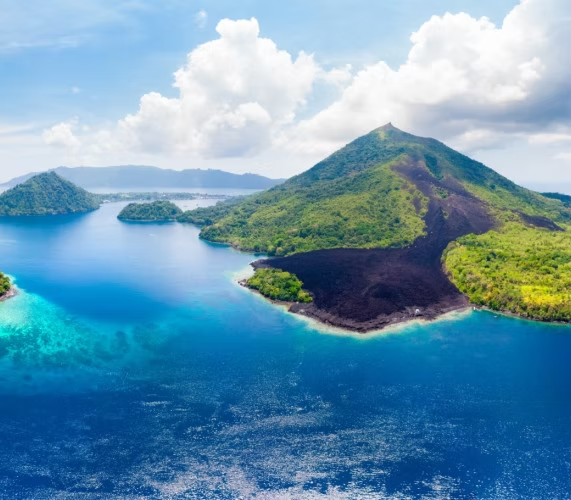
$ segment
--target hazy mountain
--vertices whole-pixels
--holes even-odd
[[[85,189],[142,189],[171,188],[186,189],[209,188],[262,189],[266,189],[281,183],[284,179],[271,179],[255,174],[234,174],[218,170],[208,170],[192,169],[180,171],[171,170],[148,166],[114,166],[112,167],[59,167],[51,171]],[[25,181],[37,174],[31,173],[13,179],[0,186],[0,188],[7,188],[12,187]]]

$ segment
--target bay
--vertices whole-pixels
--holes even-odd
[[[125,204],[111,203],[90,214],[36,218],[4,218],[0,220],[1,268],[15,278],[20,294],[0,305],[0,498],[460,498],[568,498],[571,491],[571,329],[567,326],[539,324],[477,311],[457,314],[431,324],[411,324],[389,332],[361,336],[326,330],[285,312],[235,284],[237,275],[245,273],[254,256],[199,240],[197,227],[175,223],[153,224],[119,222],[115,217]],[[185,204],[210,204],[209,199]]]

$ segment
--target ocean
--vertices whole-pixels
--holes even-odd
[[[384,332],[360,335],[325,329],[269,303],[235,283],[256,257],[198,239],[199,230],[191,225],[119,222],[115,217],[125,204],[111,203],[85,215],[0,219],[0,268],[14,278],[21,293],[0,305],[0,499],[278,498],[430,498],[571,499],[571,327],[535,323],[479,311],[457,313],[432,323],[415,323]],[[210,204],[212,200],[201,200],[184,205]]]

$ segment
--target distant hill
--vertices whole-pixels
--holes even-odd
[[[117,217],[119,220],[134,221],[173,221],[184,212],[179,207],[170,201],[156,201],[149,203],[131,203],[124,207]]]
[[[64,214],[86,212],[99,208],[99,201],[96,196],[77,186],[53,172],[49,172],[37,175],[1,194],[0,199],[0,216],[20,216]]]
[[[191,169],[180,171],[170,170],[149,166],[112,166],[110,167],[59,167],[51,171],[85,189],[145,189],[168,188],[186,189],[207,188],[261,189],[266,189],[281,183],[284,179],[272,179],[255,174],[234,174],[218,170],[209,170]],[[26,181],[37,173],[33,173],[15,178],[0,186],[0,188],[9,188]]]
[[[571,206],[571,196],[568,195],[555,192],[545,192],[540,194],[544,195],[543,196],[561,201],[564,205],[569,206]]]

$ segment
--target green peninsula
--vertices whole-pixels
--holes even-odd
[[[309,303],[313,300],[310,294],[302,289],[303,283],[294,275],[281,269],[263,268],[258,268],[253,276],[245,282],[247,287],[257,290],[264,296],[273,300],[290,302]]]
[[[0,216],[28,216],[65,214],[86,212],[98,209],[100,205],[98,197],[75,185],[53,172],[39,174],[16,186],[6,191],[0,195]]]
[[[0,272],[0,299],[3,297],[11,290],[12,286],[10,280],[4,273]]]
[[[129,203],[119,214],[117,219],[129,221],[169,221],[176,220],[183,212],[178,206],[171,202],[167,201],[156,201],[151,203]]]

